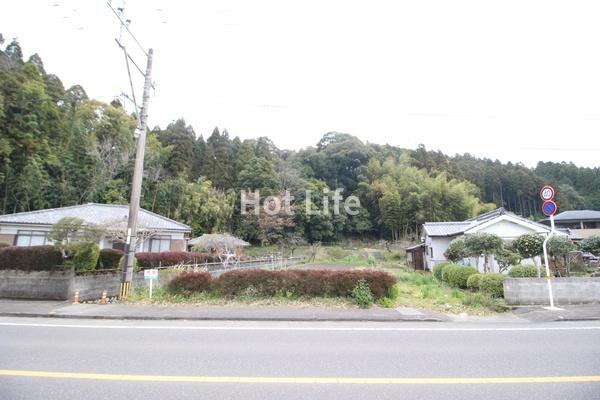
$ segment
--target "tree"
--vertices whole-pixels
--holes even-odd
[[[593,235],[583,240],[580,245],[582,251],[589,252],[595,255],[600,255],[600,235]]]
[[[538,277],[541,277],[542,275],[541,267],[538,261],[537,257],[543,255],[543,247],[544,237],[539,234],[525,234],[518,237],[512,244],[513,249],[520,255],[522,259],[533,259],[538,271]]]
[[[484,256],[484,273],[492,272],[491,257],[501,251],[503,247],[503,241],[498,235],[487,233],[474,233],[476,234],[465,235],[465,246],[467,253],[470,257],[478,257],[482,255]]]
[[[102,231],[98,226],[87,224],[82,219],[73,217],[64,217],[54,224],[47,238],[52,241],[54,245],[61,253],[65,259],[74,255],[80,247],[76,246],[72,245],[77,242],[82,243],[90,243],[97,244],[102,235]],[[81,247],[81,250],[88,252],[89,246],[85,247]]]
[[[465,236],[460,236],[452,240],[449,245],[444,255],[447,259],[455,263],[460,261],[465,258],[469,257],[469,253],[467,250],[465,242]]]
[[[554,235],[548,240],[547,245],[548,254],[550,257],[555,268],[555,272],[560,274],[559,269],[559,265],[561,264],[566,267],[567,265],[567,255],[576,248],[576,247],[567,236],[560,236]]]

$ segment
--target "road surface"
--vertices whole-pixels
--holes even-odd
[[[419,398],[424,399],[600,399],[600,322],[520,323],[346,323],[130,321],[0,318],[0,399],[7,399],[199,399],[395,399]]]

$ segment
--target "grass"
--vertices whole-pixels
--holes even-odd
[[[134,293],[126,302],[135,304],[159,306],[228,306],[232,307],[249,306],[278,306],[299,308],[311,306],[320,307],[349,308],[356,308],[356,304],[350,298],[333,298],[317,297],[313,298],[297,297],[287,297],[283,295],[266,298],[249,295],[237,296],[230,299],[221,297],[218,293],[208,293],[204,292],[185,294],[173,293],[159,286],[153,289],[153,296],[150,300],[147,288],[137,288]]]
[[[445,312],[456,314],[465,313],[472,315],[488,315],[507,310],[503,299],[493,299],[486,295],[448,287],[447,285],[438,283],[430,272],[412,271],[405,267],[400,266],[396,268],[384,268],[385,271],[395,275],[398,281],[396,285],[399,294],[393,306],[403,306],[427,309],[432,311]]]

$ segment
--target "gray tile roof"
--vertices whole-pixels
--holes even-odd
[[[554,216],[554,221],[565,221],[596,220],[600,220],[600,211],[592,210],[568,210],[570,211],[565,211],[558,214]]]
[[[82,219],[86,224],[105,225],[109,225],[126,224],[129,210],[127,205],[89,203],[87,204],[66,207],[25,212],[4,215],[0,216],[0,223],[31,224],[51,225],[54,224],[64,217],[73,217]],[[140,208],[138,216],[138,229],[145,229],[168,230],[175,231],[190,232],[191,228],[186,225]]]
[[[429,236],[452,236],[460,234],[467,230],[469,228],[478,224],[477,222],[467,221],[463,222],[427,222],[424,224],[424,228],[428,235]]]

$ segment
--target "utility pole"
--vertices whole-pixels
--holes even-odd
[[[148,110],[150,91],[152,85],[151,76],[152,68],[153,50],[149,49],[147,55],[147,63],[145,75],[143,95],[138,126],[136,130],[136,151],[129,210],[123,269],[120,290],[120,298],[126,298],[130,295],[132,287],[132,281],[135,258],[137,231],[137,219],[139,211],[139,206],[141,194],[144,164]]]

